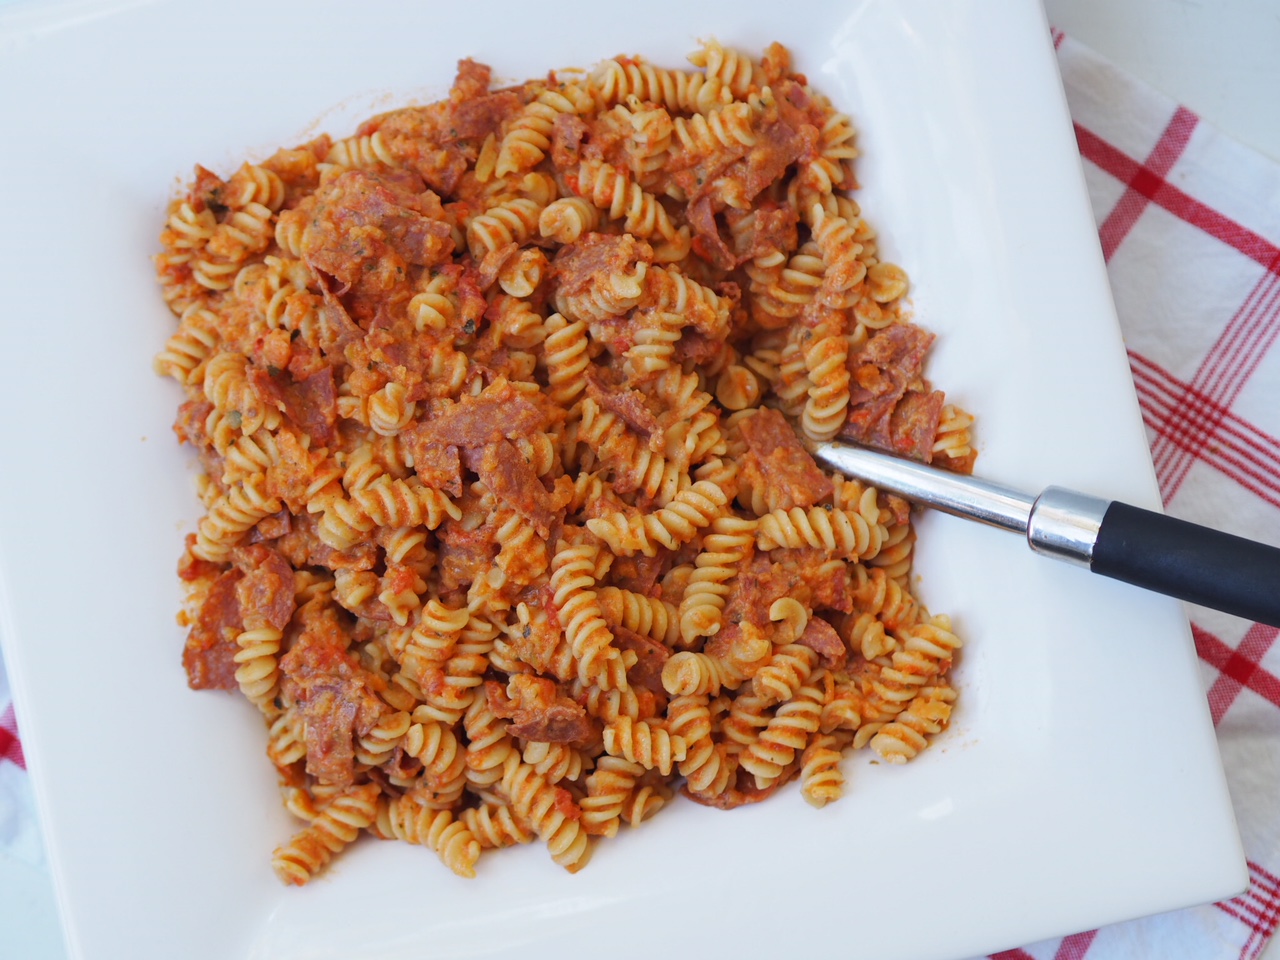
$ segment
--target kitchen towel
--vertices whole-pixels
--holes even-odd
[[[1168,514],[1280,546],[1280,349],[1273,349],[1280,330],[1280,165],[1218,132],[1191,112],[1122,72],[1083,45],[1055,30],[1054,42],[1162,498]],[[1280,647],[1277,627],[1255,624],[1202,608],[1187,608],[1249,869],[1250,889],[1235,899],[1079,933],[992,955],[995,960],[1250,960],[1262,955],[1280,920]]]

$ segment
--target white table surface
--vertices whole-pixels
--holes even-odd
[[[1043,0],[1051,23],[1087,44],[1125,70],[1182,103],[1231,136],[1280,161],[1280,110],[1275,97],[1280,81],[1280,0]],[[0,853],[0,957],[27,960],[67,960],[52,884],[46,871]],[[1264,953],[1264,960],[1280,960],[1280,943],[1274,942]]]

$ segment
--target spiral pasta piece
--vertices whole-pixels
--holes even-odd
[[[266,250],[274,237],[273,210],[260,203],[250,202],[244,206],[230,211],[218,225],[204,247],[204,256],[196,259],[193,274],[201,284],[215,290],[227,289],[226,282],[247,258]]]
[[[890,526],[878,555],[866,562],[870,565],[884,570],[885,574],[900,584],[905,582],[910,573],[914,550],[915,533],[911,524],[907,522]]]
[[[232,660],[239,665],[235,672],[235,679],[242,693],[268,717],[274,716],[277,711],[274,702],[278,691],[279,675],[277,659],[283,632],[268,625],[242,631],[236,638],[238,649]]]
[[[711,154],[721,149],[738,150],[754,146],[757,140],[753,122],[756,113],[749,104],[738,102],[701,114],[694,114],[691,118],[677,117],[673,122],[673,138],[684,152],[694,154]]]
[[[586,390],[586,371],[589,365],[587,353],[588,341],[585,322],[581,320],[571,323],[558,313],[554,313],[547,319],[545,325],[544,355],[548,373],[549,397],[561,407],[572,408]]]
[[[620,717],[603,728],[603,739],[606,752],[613,756],[622,757],[649,770],[655,769],[664,775],[669,775],[674,764],[686,758],[686,744],[683,738],[673,735],[657,721],[634,721],[628,717]]]
[[[878,618],[887,629],[894,630],[913,625],[920,617],[922,612],[919,603],[913,596],[882,569],[873,567],[869,568],[860,563],[852,566],[854,578],[852,592],[859,609]]]
[[[286,189],[283,180],[275,171],[256,164],[244,163],[229,180],[223,193],[223,201],[232,208],[242,208],[254,203],[264,206],[273,212],[279,210],[285,201]]]
[[[561,623],[581,681],[598,685],[603,689],[618,689],[627,687],[625,668],[618,650],[612,644],[613,638],[603,617],[596,592],[594,574],[599,549],[590,545],[571,546],[561,540],[553,557],[550,584],[552,604]]]
[[[520,845],[530,843],[535,835],[528,825],[516,817],[508,805],[491,802],[484,802],[478,807],[464,809],[459,817],[483,850]]]
[[[962,460],[972,453],[970,429],[973,422],[972,416],[951,404],[946,404],[943,408],[941,418],[932,451],[934,458],[953,460]]]
[[[647,239],[658,237],[669,242],[684,242],[665,210],[654,196],[635,183],[628,172],[600,161],[585,160],[581,164],[573,181],[575,192],[606,213],[610,219],[623,220],[624,230],[638,238]]]
[[[460,797],[467,778],[469,754],[461,744],[452,727],[438,721],[426,720],[411,723],[406,729],[402,742],[405,752],[417,759],[422,765],[422,780],[433,790],[438,802],[446,806]]]
[[[703,797],[715,797],[724,793],[736,768],[729,758],[727,746],[713,742],[711,713],[705,695],[675,697],[668,705],[667,714],[668,728],[673,736],[681,737],[686,742],[686,757],[678,765],[679,774],[686,778],[688,790]]]
[[[193,305],[184,310],[180,323],[180,329],[168,341],[163,351],[155,357],[153,367],[159,375],[171,377],[184,385],[194,384],[198,379],[203,381],[204,365],[216,348],[219,338],[215,328],[216,318],[212,313],[198,305]]]
[[[744,750],[759,739],[760,734],[768,725],[773,714],[774,702],[766,698],[757,697],[751,694],[740,693],[732,701],[728,713],[721,722],[721,731],[725,743],[733,755],[738,756]]]
[[[478,260],[509,243],[522,243],[537,234],[540,215],[545,205],[540,205],[533,199],[522,197],[504,201],[488,209],[482,214],[471,219],[467,226],[466,237],[468,246],[473,256]]]
[[[841,216],[827,213],[821,205],[815,204],[808,213],[814,240],[820,248],[826,266],[821,286],[815,298],[833,309],[844,309],[851,306],[854,289],[867,275],[867,265],[860,257],[863,251],[854,225]]]
[[[600,211],[595,205],[580,197],[565,197],[553,201],[544,208],[539,215],[539,235],[544,238],[551,239],[563,244],[573,243],[585,234],[596,229],[600,219]]]
[[[675,346],[680,339],[685,322],[680,314],[663,311],[651,311],[650,322],[643,323],[635,332],[634,343],[625,353],[624,373],[632,380],[641,379],[670,368],[675,351]]]
[[[584,113],[593,106],[590,96],[575,84],[567,84],[559,89],[546,89],[524,107],[512,123],[502,141],[494,172],[497,177],[504,177],[515,172],[532,168],[540,162],[549,150],[552,129],[557,116]]]
[[[782,597],[772,603],[769,609],[769,619],[778,625],[774,630],[772,641],[779,646],[795,642],[805,630],[810,618],[810,611],[805,605],[793,597]]]
[[[731,304],[729,300],[674,267],[658,265],[648,270],[644,278],[643,295],[638,304],[656,310],[674,313],[687,318],[688,322],[709,336],[722,337],[730,324]]]
[[[842,334],[821,338],[804,354],[809,380],[808,397],[801,420],[803,430],[810,439],[817,441],[831,440],[844,424],[850,399],[848,359],[848,342]]]
[[[564,790],[549,784],[529,764],[518,762],[509,766],[502,780],[502,790],[509,799],[513,812],[530,823],[541,839],[546,843],[554,861],[571,872],[576,872],[584,866],[590,854],[589,838],[580,821],[581,813],[575,809],[576,817],[572,817],[565,811],[565,806],[576,807],[571,798],[566,805]]]
[[[617,834],[627,801],[634,793],[638,779],[645,773],[645,769],[639,764],[621,757],[605,756],[600,759],[594,771],[586,779],[587,795],[580,801],[583,829],[588,835],[611,837]]]
[[[810,736],[817,732],[820,723],[823,694],[816,686],[800,687],[793,699],[781,705],[756,739],[743,750],[739,759],[742,768],[753,774],[759,788],[764,789],[781,777],[795,759],[796,754],[804,749]]]
[[[464,722],[468,740],[465,759],[467,782],[479,788],[491,787],[501,781],[508,767],[520,759],[512,739],[507,732],[508,722],[495,716],[485,697],[475,697],[467,709]]]
[[[578,442],[586,445],[594,451],[599,458],[613,470],[615,477],[615,489],[638,491],[661,504],[669,503],[679,492],[681,472],[678,462],[651,450],[613,414],[602,410],[591,397],[582,400],[582,418],[578,433]]]
[[[927,747],[929,736],[935,735],[945,728],[950,719],[952,702],[957,698],[955,692],[948,684],[924,686],[901,713],[879,728],[869,741],[871,748],[884,759],[892,763],[905,763]]]
[[[223,562],[229,557],[231,550],[259,521],[281,510],[280,500],[267,494],[265,474],[256,473],[246,477],[215,500],[198,526],[196,539],[191,551],[197,558],[214,562]]]
[[[422,290],[409,301],[408,312],[418,332],[443,331],[452,323],[456,315],[457,304],[453,294],[457,284],[449,274],[440,273],[431,278]]]
[[[691,64],[704,69],[707,77],[719,80],[735,97],[743,98],[752,90],[757,67],[749,56],[738,51],[725,48],[715,39],[705,41],[700,49],[687,58]]]
[[[645,281],[650,271],[650,264],[641,258],[631,268],[592,273],[584,289],[570,294],[558,289],[552,297],[556,309],[571,321],[601,321],[627,313],[640,303],[646,292]]]
[[[400,480],[384,475],[366,486],[352,492],[351,499],[376,525],[393,527],[422,526],[434,531],[447,517],[461,519],[461,510],[445,493],[427,487],[416,479]]]
[[[728,673],[721,662],[702,652],[682,651],[672,655],[664,664],[661,677],[663,685],[667,692],[674,696],[705,695],[717,696],[723,686],[736,686],[735,677]]]
[[[628,556],[640,553],[650,557],[656,556],[659,546],[671,550],[692,539],[720,513],[729,500],[724,491],[711,481],[699,481],[677,495],[664,507],[652,514],[630,515],[619,512],[588,520],[587,528],[607,544],[615,555]]]
[[[633,97],[642,102],[660,103],[673,113],[706,112],[731,101],[733,94],[718,77],[709,77],[704,74],[662,69],[645,62],[623,57],[602,62],[589,76],[589,85],[606,105],[624,102]]]
[[[413,420],[416,409],[416,403],[407,399],[407,388],[402,384],[391,382],[370,397],[367,403],[367,415],[369,428],[381,436],[395,436]]]
[[[203,386],[205,395],[216,410],[234,414],[235,426],[245,435],[250,435],[260,428],[274,429],[279,423],[279,413],[265,406],[246,374],[248,359],[237,353],[224,352],[211,357],[205,365]]]
[[[869,524],[860,514],[846,510],[827,510],[820,506],[807,509],[796,507],[789,510],[774,510],[760,518],[756,541],[760,550],[816,548],[849,559],[862,559],[872,557],[878,552],[884,533],[882,526]]]
[[[388,761],[395,750],[402,744],[411,725],[410,715],[406,710],[387,712],[364,734],[357,738],[356,751],[356,759],[361,763],[371,766],[379,766]]]
[[[532,741],[525,745],[522,751],[522,760],[531,766],[550,783],[554,784],[564,780],[577,781],[585,770],[590,770],[591,762],[582,752],[564,744]]]
[[[613,626],[620,626],[670,646],[674,644],[678,634],[678,613],[674,605],[658,597],[649,596],[613,586],[599,588],[597,595],[605,622]]]
[[[475,866],[482,847],[464,821],[456,819],[452,811],[434,808],[419,801],[411,791],[393,800],[385,799],[378,804],[377,821],[379,831],[390,837],[432,849],[450,870],[459,876],[470,878],[475,877]]]
[[[443,663],[452,656],[461,632],[467,625],[470,615],[466,608],[455,609],[446,606],[435,598],[430,598],[423,607],[401,650],[397,652],[397,660],[413,674],[420,674],[431,664]]]
[[[793,643],[777,648],[767,664],[752,676],[752,689],[757,697],[775,701],[789,701],[809,679],[818,661],[818,655],[811,648]]]
[[[276,767],[283,769],[304,758],[306,754],[305,732],[303,720],[294,707],[288,707],[270,722],[268,735],[267,756]]]
[[[685,588],[679,609],[681,637],[686,644],[693,644],[700,637],[714,635],[720,628],[720,616],[730,590],[729,583],[748,552],[753,548],[757,526],[757,521],[728,516],[718,518],[711,523],[711,532],[703,539],[703,549],[695,561],[695,569]]]
[[[845,778],[840,768],[841,754],[841,738],[825,733],[814,737],[803,751],[800,776],[802,797],[812,806],[821,807],[843,796]]]
[[[348,169],[375,167],[379,165],[390,167],[400,166],[390,151],[380,131],[376,131],[371,134],[352,137],[334,143],[326,155],[324,162]]]
[[[272,860],[273,869],[283,882],[298,886],[304,885],[329,862],[333,855],[355,840],[361,830],[368,828],[376,820],[379,789],[376,784],[366,784],[354,788],[332,800],[311,824],[274,852]]]
[[[212,236],[218,225],[214,213],[206,207],[198,210],[189,201],[179,200],[171,203],[165,229],[161,235],[161,242],[166,249],[184,251],[197,250],[203,247]]]

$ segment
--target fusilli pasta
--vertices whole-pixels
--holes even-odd
[[[593,840],[652,817],[682,791],[697,802],[728,808],[762,799],[792,778],[814,806],[840,796],[842,752],[865,747],[894,764],[914,758],[948,725],[957,695],[948,678],[961,644],[948,618],[930,615],[910,590],[915,533],[905,503],[820,472],[800,440],[853,439],[965,472],[973,463],[972,419],[924,381],[921,362],[932,337],[909,321],[907,272],[879,259],[875,232],[850,197],[856,130],[772,45],[759,60],[709,39],[680,71],[621,56],[571,79],[548,77],[493,91],[489,68],[464,59],[449,99],[377,115],[344,140],[321,137],[220,178],[203,167],[165,215],[155,265],[162,296],[179,321],[153,363],[185,393],[174,430],[201,462],[197,491],[205,510],[181,558],[190,685],[237,689],[261,712],[286,808],[305,823],[271,860],[284,883],[305,884],[362,831],[431,848],[455,874],[473,877],[481,852],[540,840],[568,871],[586,864]]]

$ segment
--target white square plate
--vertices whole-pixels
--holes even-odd
[[[457,58],[473,56],[513,79],[631,51],[674,66],[706,35],[755,52],[774,38],[860,128],[859,197],[887,252],[912,275],[917,320],[939,334],[929,375],[979,420],[981,474],[1032,490],[1054,482],[1151,506],[1159,503],[1043,15],[1035,0],[829,0],[801,5],[655,0],[633,8],[583,0],[549,3],[116,2],[20,5],[0,14],[0,294],[4,373],[0,380],[0,587],[8,654],[73,956],[83,958],[361,958],[555,956],[571,945],[619,957],[787,955],[793,949],[883,960],[962,957],[1238,893],[1247,878],[1185,618],[1178,604],[1032,556],[1017,538],[936,515],[921,522],[918,566],[925,603],[952,616],[967,644],[956,676],[962,699],[949,733],[905,769],[847,760],[848,796],[815,812],[791,789],[765,803],[724,814],[686,802],[598,849],[585,872],[567,875],[536,846],[482,860],[479,880],[456,880],[425,850],[361,842],[308,888],[283,889],[269,869],[270,850],[295,828],[280,808],[257,714],[238,698],[186,689],[174,561],[198,514],[191,460],[169,433],[180,392],[151,373],[151,358],[173,329],[151,275],[165,204],[197,161],[223,173],[323,130],[347,136],[361,117],[413,96],[424,102],[446,92]]]

